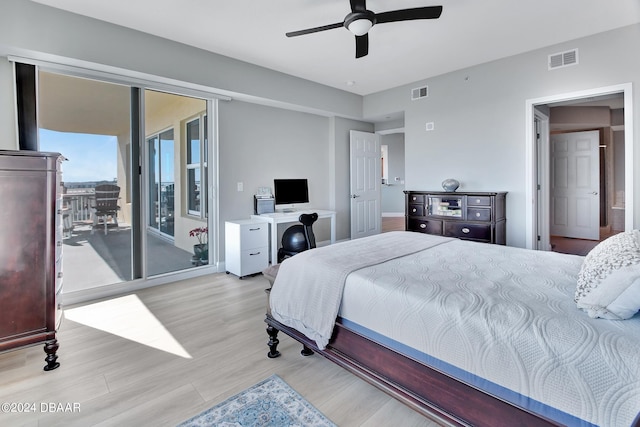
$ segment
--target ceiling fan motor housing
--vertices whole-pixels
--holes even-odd
[[[368,10],[360,12],[353,12],[348,14],[345,18],[344,22],[344,26],[356,36],[360,36],[366,34],[371,27],[376,24],[376,14]],[[359,21],[368,21],[371,23],[369,25],[368,23]]]

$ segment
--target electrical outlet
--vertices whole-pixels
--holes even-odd
[[[430,131],[434,130],[434,122],[427,122],[426,125],[426,131]]]
[[[238,192],[242,192],[243,190],[243,182],[238,182],[237,185],[237,190]]]

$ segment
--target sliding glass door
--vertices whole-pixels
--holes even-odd
[[[22,130],[38,135],[39,150],[61,152],[67,160],[63,166],[63,180],[65,185],[64,210],[63,268],[65,280],[64,293],[86,293],[89,289],[115,285],[125,290],[127,282],[145,280],[163,274],[184,271],[209,264],[211,257],[209,252],[208,201],[207,181],[208,163],[207,118],[211,116],[206,99],[147,90],[131,85],[77,76],[32,66],[35,70],[30,83],[37,88],[37,121],[21,125]],[[102,183],[119,187],[117,213],[105,217],[95,215],[95,200],[101,192],[96,190]]]
[[[132,232],[136,222],[132,217],[131,174],[130,86],[48,72],[40,71],[38,75],[38,118],[39,150],[59,152],[67,159],[63,164],[63,178],[64,184],[63,207],[64,228],[63,249],[64,292],[67,293],[130,281],[135,278],[132,269]],[[105,184],[117,189],[117,210],[109,215],[96,215],[96,202],[104,193],[100,190]]]
[[[146,142],[146,166],[147,198],[146,202],[147,216],[147,250],[146,257],[147,275],[151,276],[209,264],[209,232],[207,224],[206,200],[207,196],[204,174],[206,174],[206,132],[207,102],[202,99],[156,91],[146,90],[144,94]]]

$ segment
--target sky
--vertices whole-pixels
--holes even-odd
[[[39,129],[40,151],[55,152],[61,153],[68,161],[63,162],[63,182],[99,181],[104,180],[111,181],[117,177],[117,136],[58,132],[45,129]]]

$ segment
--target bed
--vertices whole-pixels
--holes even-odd
[[[269,357],[278,357],[279,330],[302,343],[304,356],[316,352],[366,380],[429,417],[454,425],[512,425],[640,426],[640,315],[636,314],[640,304],[640,235],[636,230],[605,241],[584,257],[472,242],[412,232],[393,232],[310,250],[283,261],[270,291],[266,320],[269,337]]]

